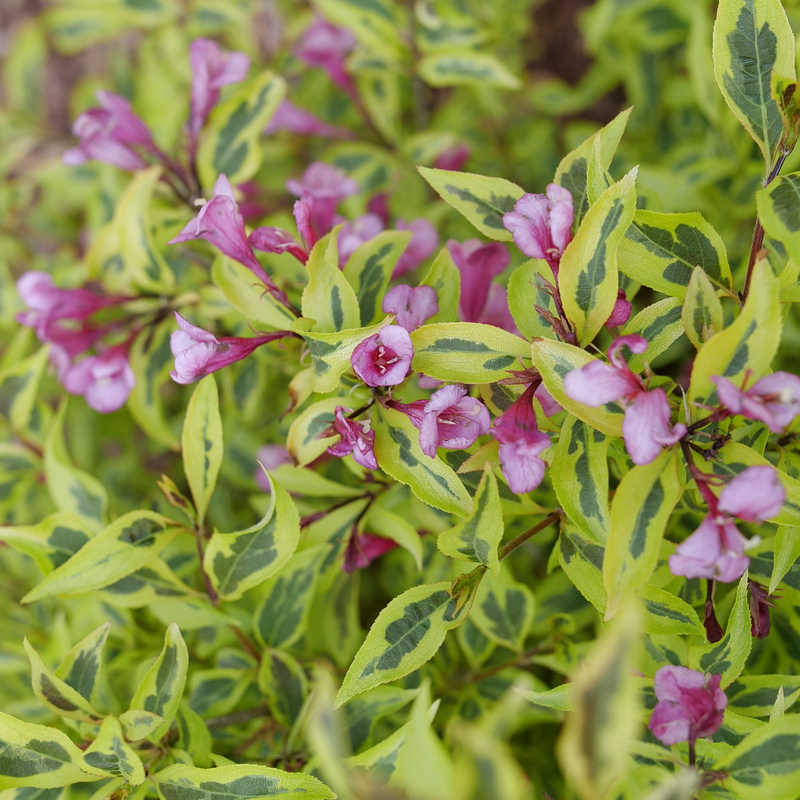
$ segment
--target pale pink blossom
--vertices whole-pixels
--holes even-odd
[[[468,396],[464,387],[456,385],[447,385],[435,392],[424,406],[421,422],[418,426],[420,431],[419,441],[422,451],[431,458],[435,457],[437,447],[456,450],[469,448],[480,435],[487,433],[491,424],[491,418],[485,405],[477,399]]]
[[[386,313],[393,313],[397,324],[410,332],[421,326],[431,317],[438,313],[439,309],[436,291],[432,287],[424,285],[413,287],[400,283],[388,291],[382,300],[382,310]]]
[[[124,405],[136,383],[135,375],[129,365],[126,348],[121,347],[107,349],[103,354],[89,356],[68,367],[62,364],[60,379],[66,390],[72,394],[84,396],[87,403],[91,408],[101,413],[110,413],[119,409]]]
[[[310,66],[322,68],[334,83],[347,91],[352,91],[354,87],[352,79],[345,66],[345,59],[355,46],[356,42],[355,38],[349,30],[335,26],[318,16],[303,32],[294,50],[295,56]]]
[[[366,468],[376,470],[378,467],[374,452],[375,433],[371,428],[369,420],[355,420],[347,419],[345,415],[351,413],[352,409],[339,406],[335,408],[333,425],[320,434],[320,438],[327,438],[338,434],[340,438],[338,442],[328,447],[328,453],[338,457],[343,457],[352,454],[355,461]]]
[[[439,244],[439,235],[433,224],[427,218],[418,218],[407,222],[402,218],[398,218],[395,224],[396,231],[410,231],[412,235],[411,239],[395,265],[392,277],[395,279],[415,269],[436,251]]]
[[[268,226],[263,226],[253,230],[248,239],[250,246],[260,251],[280,254],[288,252],[304,264],[308,261],[309,253],[288,231],[280,228]]]
[[[769,464],[748,467],[724,486],[720,492],[718,508],[721,513],[750,522],[759,522],[777,516],[786,498],[786,492],[779,479],[777,470]]]
[[[504,227],[512,233],[516,245],[526,255],[531,258],[546,259],[553,270],[557,271],[561,257],[572,237],[571,232],[574,216],[573,201],[570,191],[555,184],[549,184],[545,194],[526,194],[516,202],[514,211],[506,213],[503,218]]]
[[[381,218],[375,214],[367,213],[351,221],[345,221],[339,234],[338,245],[339,257],[341,266],[345,265],[355,250],[363,244],[372,239],[384,230],[384,224]]]
[[[413,346],[408,332],[400,326],[391,325],[384,327],[376,334],[362,341],[355,349],[351,357],[351,364],[357,376],[369,386],[392,386],[401,383],[409,372],[413,355]]]
[[[348,197],[358,193],[359,189],[358,183],[339,169],[325,162],[318,161],[311,164],[305,171],[301,179],[288,179],[285,186],[290,193],[308,203],[310,211],[310,222],[317,236],[321,237],[328,233],[333,226],[334,215],[338,203]]]
[[[722,405],[732,414],[738,414],[766,424],[773,433],[783,433],[800,411],[800,378],[790,373],[778,371],[759,380],[747,390],[737,388],[729,379],[714,375],[711,380],[716,384],[718,397]]]
[[[505,245],[499,242],[485,243],[478,239],[472,239],[461,243],[450,239],[446,245],[455,264],[461,275],[461,293],[459,301],[460,318],[467,322],[478,322],[488,300],[492,279],[503,272],[510,264],[510,256]]]
[[[497,283],[491,283],[489,287],[488,296],[477,322],[494,326],[512,333],[519,333],[508,305],[507,288]]]
[[[659,669],[655,676],[654,689],[658,702],[649,721],[650,731],[666,746],[688,741],[692,746],[697,739],[711,736],[721,727],[728,698],[720,687],[721,674],[710,675],[680,666],[667,665]]]

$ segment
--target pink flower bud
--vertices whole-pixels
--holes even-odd
[[[434,165],[437,169],[452,171],[460,171],[471,156],[471,149],[468,144],[461,143],[443,151],[437,156]]]
[[[628,321],[632,312],[632,305],[627,299],[625,290],[619,289],[614,307],[611,314],[604,324],[605,327],[609,329],[625,325]]]
[[[404,328],[397,326],[385,326],[376,334],[361,342],[355,349],[351,357],[351,363],[357,376],[369,386],[392,386],[401,383],[409,372],[413,355],[413,346],[408,333]]]

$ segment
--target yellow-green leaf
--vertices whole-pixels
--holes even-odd
[[[700,266],[694,268],[684,300],[681,316],[683,326],[688,338],[699,351],[703,344],[723,329],[724,325],[722,305],[709,278]]]

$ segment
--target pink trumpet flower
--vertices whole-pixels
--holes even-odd
[[[486,244],[478,239],[472,239],[461,243],[454,240],[447,241],[447,247],[453,260],[461,275],[461,294],[459,304],[459,312],[462,319],[467,322],[478,322],[488,302],[492,279],[503,272],[510,264],[510,256],[506,247],[502,243],[496,242]]]
[[[439,309],[436,291],[432,287],[424,285],[413,287],[401,283],[389,290],[384,297],[382,303],[382,310],[386,313],[392,313],[396,315],[395,320],[399,326],[406,329],[409,333],[421,326],[431,317],[438,313]]]
[[[326,438],[339,434],[340,440],[327,448],[331,455],[342,457],[352,454],[355,461],[362,466],[368,469],[378,469],[374,451],[375,433],[371,429],[369,420],[355,420],[347,419],[345,415],[352,413],[352,409],[339,406],[335,408],[333,425],[328,428],[320,434],[320,438]]]
[[[384,327],[376,334],[362,341],[355,349],[351,357],[351,364],[356,374],[363,382],[372,387],[397,385],[403,381],[409,372],[413,353],[413,346],[407,331],[403,327],[390,325]]]
[[[311,213],[310,221],[318,237],[322,237],[332,229],[336,205],[345,198],[358,193],[359,184],[339,169],[324,162],[319,161],[311,164],[305,171],[301,179],[289,179],[286,183],[287,190],[295,196],[309,203]]]
[[[437,447],[456,450],[469,448],[479,436],[488,432],[491,425],[491,418],[485,405],[477,399],[468,396],[464,387],[456,385],[447,385],[436,391],[422,408],[421,420],[418,426],[420,431],[419,440],[422,451],[431,458],[436,456]]]
[[[59,370],[61,381],[67,391],[75,395],[82,395],[91,408],[101,413],[110,413],[122,408],[136,384],[136,378],[129,364],[126,346],[121,346],[108,349],[102,354],[89,356],[67,367],[65,362]]]
[[[774,433],[783,433],[800,411],[800,377],[786,372],[779,371],[758,380],[750,389],[739,389],[729,379],[714,375],[711,380],[716,384],[718,397],[723,406],[733,415],[739,415],[764,423]]]

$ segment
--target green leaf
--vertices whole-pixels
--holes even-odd
[[[98,770],[114,776],[121,777],[130,785],[136,786],[145,782],[145,774],[144,767],[138,755],[125,741],[119,720],[112,716],[108,716],[103,722],[97,736],[85,752],[84,758],[86,763]]]
[[[521,82],[501,61],[491,54],[481,53],[471,49],[453,49],[424,56],[418,63],[417,70],[421,78],[429,85],[435,87],[445,87],[463,85],[494,86],[510,89],[520,89]]]
[[[517,652],[521,652],[534,618],[535,602],[533,593],[525,584],[515,581],[507,567],[494,578],[485,577],[478,588],[470,613],[470,619],[485,636],[496,643]]]
[[[374,451],[379,466],[393,478],[409,486],[417,497],[436,508],[463,516],[471,514],[473,506],[472,500],[454,471],[438,457],[432,458],[423,453],[418,443],[419,433],[407,416],[401,412],[376,405],[373,418],[375,437]]]
[[[742,741],[715,763],[714,769],[724,770],[727,774],[724,785],[749,800],[793,800],[800,792],[800,715],[790,714],[769,723],[747,735]]]
[[[489,568],[497,578],[500,571],[500,564],[498,558],[498,546],[503,537],[504,529],[498,485],[491,466],[486,464],[474,498],[474,511],[467,519],[450,529],[439,534],[437,545],[441,552],[458,560],[481,564]]]
[[[402,21],[398,18],[396,6],[386,0],[318,0],[317,4],[325,17],[334,23],[350,30],[358,40],[370,50],[393,59],[401,58],[406,48],[399,34],[402,28]]]
[[[60,511],[50,515],[36,525],[24,526],[0,526],[0,540],[31,556],[45,575],[64,563],[87,543],[95,532],[85,519],[69,511]]]
[[[355,292],[360,310],[360,325],[365,326],[376,323],[383,315],[381,308],[381,302],[387,290],[395,265],[411,239],[411,233],[407,231],[383,231],[357,248],[352,254],[344,268],[344,275]],[[314,316],[303,311],[305,316]]]
[[[188,666],[188,651],[177,624],[173,623],[167,629],[163,648],[155,662],[146,673],[133,696],[130,705],[131,710],[144,710],[162,717],[164,721],[150,734],[151,740],[158,741],[168,730],[174,718],[184,690]]]
[[[782,327],[782,321],[779,304],[779,291],[778,282],[767,260],[760,259],[755,262],[749,294],[739,317],[725,329],[708,341],[699,352],[694,362],[688,396],[691,402],[712,405],[716,404],[716,387],[711,381],[711,376],[724,376],[740,387],[747,374],[750,381],[760,377],[767,371],[779,344]]]
[[[439,309],[436,315],[429,319],[428,323],[456,322],[458,315],[458,307],[460,295],[460,272],[455,265],[448,249],[444,247],[435,258],[425,278],[421,281],[421,285],[430,286],[436,291]]]
[[[336,436],[320,438],[320,434],[333,424],[335,408],[339,406],[349,408],[352,404],[352,398],[344,396],[324,398],[308,406],[293,422],[289,430],[287,440],[287,448],[292,457],[301,467],[315,461],[336,440]]]
[[[212,762],[209,756],[212,750],[212,742],[211,735],[203,719],[186,704],[182,703],[177,710],[176,721],[179,734],[177,745],[189,754],[194,762],[195,766],[202,767],[210,766]]]
[[[667,298],[646,307],[629,321],[623,330],[623,335],[638,334],[647,339],[649,346],[644,354],[630,354],[628,365],[632,372],[637,373],[644,371],[645,365],[651,363],[671,346],[684,332],[681,316],[681,302],[675,298]]]
[[[82,517],[95,529],[99,529],[104,523],[108,501],[106,490],[100,481],[93,476],[73,466],[66,448],[63,431],[66,413],[66,402],[63,402],[52,421],[44,449],[44,465],[48,491],[59,510],[72,512]]]
[[[103,718],[81,694],[57,677],[46,667],[41,658],[25,637],[23,644],[31,665],[33,691],[37,698],[52,712],[62,716],[87,722],[96,722]]]
[[[623,478],[615,493],[611,508],[611,527],[607,545],[603,570],[604,584],[609,596],[606,620],[615,615],[627,593],[644,585],[656,567],[663,533],[672,511],[683,493],[685,478],[678,448],[673,448],[664,452],[652,463],[642,466],[634,466]]]
[[[411,339],[414,346],[413,369],[440,380],[456,381],[479,384],[491,383],[506,377],[508,369],[521,369],[530,357],[529,345],[527,341],[495,326],[486,324],[462,322],[458,323],[439,323],[424,325],[411,333]]]
[[[639,597],[645,614],[643,628],[644,632],[656,635],[705,635],[705,630],[699,619],[696,611],[688,603],[669,592],[648,584],[639,589]]]
[[[383,321],[368,327],[329,333],[322,333],[309,330],[316,322],[305,318],[298,319],[291,328],[305,340],[310,351],[313,374],[312,391],[322,393],[332,392],[337,388],[341,375],[351,367],[350,358],[357,345],[362,341],[377,333],[393,320],[390,316]]]
[[[228,714],[239,702],[253,681],[253,675],[249,663],[247,668],[231,668],[225,667],[202,670],[193,674],[191,682],[192,691],[188,703],[190,708],[200,716],[208,718]]]
[[[163,717],[152,712],[141,710],[132,709],[123,713],[118,717],[123,726],[125,739],[130,742],[137,742],[145,738],[158,728],[165,721]]]
[[[712,226],[697,212],[669,214],[638,209],[624,239],[620,244],[618,252],[619,269],[634,280],[673,297],[684,299],[694,269],[699,266],[715,285],[730,288],[733,283],[724,243]]]
[[[161,800],[258,800],[276,796],[291,795],[299,800],[332,800],[337,796],[322,783],[311,775],[284,772],[280,770],[256,765],[230,765],[208,769],[202,769],[182,764],[175,764],[151,776],[156,785]]]
[[[609,479],[607,458],[608,440],[600,431],[595,430],[572,415],[568,415],[563,424],[559,440],[554,450],[549,475],[560,504],[572,521],[592,538],[600,542],[607,541],[611,523],[608,502]]]
[[[537,338],[532,344],[533,365],[541,372],[544,385],[557,402],[572,414],[594,428],[611,437],[619,437],[622,433],[623,409],[614,402],[599,408],[591,408],[569,398],[563,388],[564,377],[572,370],[580,368],[594,360],[590,354],[579,348],[565,343]]]
[[[356,497],[364,494],[361,489],[345,485],[329,479],[311,469],[303,467],[294,467],[289,464],[284,464],[268,472],[274,481],[291,493],[312,497]]]
[[[158,513],[140,510],[125,514],[88,542],[74,555],[48,575],[21,600],[26,603],[51,595],[77,595],[107,586],[134,572],[159,554],[181,531],[169,520]]]
[[[435,655],[444,640],[446,633],[459,625],[469,612],[469,603],[456,612],[456,599],[449,595],[450,582],[444,581],[411,588],[396,597],[381,611],[349,668],[336,699],[336,707],[341,706],[355,696],[379,685],[399,679],[416,670]]]
[[[253,629],[261,646],[289,648],[301,638],[305,631],[321,563],[329,551],[330,545],[321,544],[300,551],[293,556],[283,568],[262,587],[261,600],[254,614]]]
[[[514,210],[516,202],[525,193],[523,189],[510,181],[500,178],[421,167],[417,167],[420,174],[445,201],[458,211],[482,233],[490,239],[502,241],[512,241],[512,235],[503,225],[503,215]]]
[[[553,182],[569,190],[573,196],[574,216],[573,231],[577,231],[589,207],[587,180],[589,163],[591,159],[596,139],[600,140],[601,163],[604,170],[608,170],[625,129],[632,109],[628,108],[622,112],[612,121],[591,136],[578,147],[563,158],[559,164]]]
[[[777,104],[771,95],[771,74],[773,70],[783,77],[795,77],[795,42],[793,33],[780,0],[722,0],[719,4],[713,36],[713,50],[714,72],[719,88],[732,112],[757,143],[763,154],[769,172],[777,156],[783,131],[783,121]]]
[[[223,455],[223,431],[219,408],[219,401],[216,383],[213,375],[208,375],[199,382],[193,393],[186,412],[181,441],[184,469],[197,511],[199,524],[203,522],[208,505],[215,487]]]
[[[372,504],[365,520],[365,527],[371,532],[385,538],[390,539],[411,553],[419,570],[423,570],[423,547],[420,535],[416,528],[402,516],[384,507],[379,501]]]
[[[743,671],[752,646],[751,623],[749,605],[748,576],[746,572],[739,581],[734,603],[723,638],[718,643],[703,646],[690,644],[688,656],[688,666],[706,673],[721,674],[721,685],[723,689],[732,683]]]
[[[154,607],[158,604],[169,601],[186,600],[206,597],[193,589],[178,578],[161,558],[152,558],[145,566],[105,587],[96,590],[99,599],[117,608],[133,608]]]
[[[790,675],[747,675],[739,678],[726,688],[726,693],[728,700],[728,708],[738,714],[750,717],[764,717],[769,716],[780,694],[783,699],[784,710],[790,708],[800,696],[800,678]]]
[[[110,622],[106,622],[87,636],[72,648],[64,657],[56,670],[55,675],[90,703],[94,703],[93,698],[98,685],[102,660],[102,653],[110,628]]]
[[[170,346],[171,333],[175,330],[174,319],[168,319],[154,329],[150,327],[137,336],[129,352],[129,359],[132,370],[137,377],[136,383],[127,401],[127,407],[136,422],[149,437],[172,450],[177,451],[180,447],[178,439],[167,421],[161,391],[163,385],[172,383],[169,373],[174,365],[174,358]]]
[[[698,350],[702,349],[703,344],[723,329],[724,323],[722,306],[712,283],[700,266],[694,268],[684,301],[681,316],[683,327],[689,339]]]
[[[636,203],[635,181],[637,172],[636,167],[622,179],[607,189],[590,208],[572,240],[567,247],[560,262],[558,283],[565,312],[569,320],[574,326],[582,347],[586,346],[602,328],[613,310],[618,290],[617,249],[633,219]]]
[[[391,686],[379,686],[350,700],[345,707],[346,714],[352,748],[355,753],[364,748],[365,745],[371,743],[373,730],[379,720],[399,710],[408,704],[419,693],[415,689],[402,689]]]
[[[161,167],[152,167],[135,175],[117,203],[112,223],[116,240],[116,256],[119,260],[122,272],[128,280],[145,291],[156,293],[169,293],[175,289],[175,279],[171,269],[156,245],[153,236],[150,209],[153,194],[161,173]]]
[[[282,303],[278,302],[269,292],[265,291],[262,284],[255,280],[252,272],[240,263],[220,254],[214,261],[211,273],[212,279],[232,306],[246,316],[251,323],[279,330],[288,330],[296,319]]]
[[[508,305],[517,327],[525,337],[530,339],[540,337],[555,339],[555,334],[549,322],[536,310],[536,306],[558,317],[554,299],[545,289],[545,281],[555,287],[556,281],[547,262],[542,259],[532,259],[522,263],[511,275],[508,285]]]
[[[774,593],[783,578],[800,557],[800,530],[796,527],[780,526],[777,531],[774,544],[774,560],[773,571],[770,579],[768,591],[770,594]]]
[[[25,431],[28,427],[37,397],[40,380],[47,364],[49,347],[42,347],[32,355],[0,371],[0,413],[7,418],[14,431]]]
[[[202,185],[207,188],[212,186],[220,174],[225,174],[232,185],[241,184],[253,177],[261,165],[263,154],[260,142],[263,130],[277,109],[286,92],[286,85],[283,78],[266,71],[236,88],[230,96],[213,109],[205,126],[197,156],[197,165]]]
[[[314,245],[306,265],[309,277],[309,281],[302,295],[302,313],[305,318],[315,320],[315,325],[311,330],[317,333],[334,333],[345,329],[350,330],[358,327],[360,323],[359,303],[353,288],[339,268],[339,260],[337,239],[341,229],[341,225]]]
[[[271,714],[279,723],[287,728],[291,728],[299,717],[308,697],[309,690],[307,677],[302,667],[295,658],[285,652],[268,647],[263,653],[258,674],[258,685],[267,700]]]
[[[603,797],[612,783],[622,772],[628,757],[628,749],[637,735],[639,724],[639,690],[631,675],[635,667],[640,636],[639,609],[635,603],[629,603],[610,630],[597,641],[572,683],[573,709],[567,716],[556,752],[563,771],[580,797]]]
[[[355,68],[358,91],[360,97],[372,122],[383,137],[392,144],[396,144],[401,138],[402,108],[401,75],[391,69],[362,69]]]
[[[270,477],[272,503],[270,508],[262,520],[246,530],[232,533],[222,533],[215,531],[205,551],[204,567],[220,597],[226,600],[237,599],[250,589],[262,583],[283,568],[296,550],[300,534],[300,519],[296,508],[287,491],[273,482]]]
[[[83,754],[65,733],[46,726],[26,723],[0,712],[0,790],[18,787],[33,787],[43,789],[66,786],[78,782],[97,780],[100,774],[85,764]]]
[[[795,262],[800,262],[800,215],[798,211],[798,199],[800,195],[800,173],[796,172],[777,178],[765,188],[756,193],[757,209],[759,218],[767,234],[772,238],[782,243]]]

